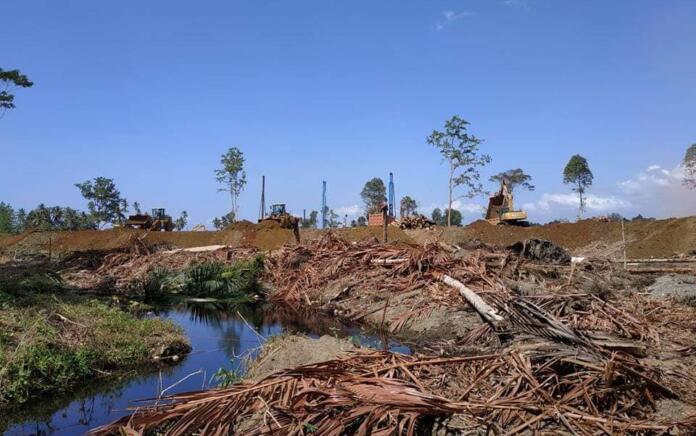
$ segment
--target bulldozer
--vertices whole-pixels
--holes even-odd
[[[166,215],[164,207],[152,209],[152,214],[140,214],[130,215],[124,224],[124,227],[142,229],[154,231],[161,231],[163,230],[168,232],[174,230],[174,224],[170,215]]]
[[[509,186],[510,184],[509,179],[504,177],[501,181],[500,190],[494,195],[490,197],[485,219],[490,223],[494,225],[511,225],[524,226],[528,225],[526,212],[514,210],[512,192]]]
[[[298,218],[290,214],[286,210],[286,204],[272,204],[270,207],[270,214],[266,217],[259,219],[259,223],[266,221],[274,221],[279,223],[281,228],[292,229],[297,243],[300,244],[299,222]]]

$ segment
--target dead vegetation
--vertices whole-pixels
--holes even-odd
[[[370,241],[352,243],[331,234],[297,247],[286,247],[267,259],[266,272],[275,289],[272,299],[277,303],[327,310],[349,320],[399,332],[440,311],[451,316],[464,310],[480,320],[459,334],[424,343],[420,349],[431,355],[407,356],[385,352],[361,351],[328,361],[280,371],[255,382],[248,381],[226,389],[183,394],[169,398],[168,403],[139,408],[137,413],[95,433],[166,431],[172,434],[206,433],[289,434],[411,434],[420,426],[430,426],[434,417],[458,416],[465,424],[461,431],[512,433],[525,431],[583,434],[691,432],[696,424],[696,367],[696,309],[669,299],[649,299],[638,290],[643,280],[621,272],[614,263],[602,260],[569,265],[540,263],[520,255],[483,246],[465,251],[440,243],[417,246],[405,244],[385,245]],[[680,405],[680,414],[658,414],[667,400]]]

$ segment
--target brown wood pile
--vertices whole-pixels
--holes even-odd
[[[416,215],[412,216],[408,216],[404,217],[399,220],[399,225],[401,229],[428,229],[436,225],[435,223],[423,215]]]
[[[443,244],[420,246],[379,244],[370,240],[352,244],[330,233],[321,239],[296,247],[287,247],[267,260],[267,274],[277,290],[271,298],[278,303],[321,308],[338,299],[355,301],[356,312],[348,315],[352,320],[364,317],[358,300],[386,301],[406,292],[427,293],[422,305],[405,312],[406,318],[443,306],[467,304],[454,289],[438,280],[445,274],[467,287],[500,315],[501,323],[482,318],[481,324],[459,340],[460,352],[454,357],[410,356],[386,352],[360,351],[332,361],[277,372],[257,382],[243,382],[228,388],[182,394],[167,398],[166,402],[138,408],[137,412],[113,424],[96,430],[95,434],[166,432],[173,434],[413,434],[422,426],[432,426],[432,420],[456,416],[466,423],[461,432],[576,434],[692,434],[696,428],[696,413],[668,418],[656,412],[662,401],[676,401],[696,411],[696,309],[667,300],[649,300],[639,293],[587,292],[575,286],[573,277],[596,275],[597,283],[607,283],[615,271],[610,263],[586,264],[576,271],[564,266],[536,264],[507,252],[482,249],[462,256]],[[527,296],[513,290],[505,283],[522,278],[538,285],[538,292]],[[334,282],[342,286],[328,295],[326,289]]]

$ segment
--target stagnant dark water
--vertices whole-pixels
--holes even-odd
[[[219,303],[187,303],[161,310],[151,315],[170,319],[184,329],[192,345],[192,352],[177,365],[131,373],[117,381],[91,381],[77,388],[68,395],[54,396],[34,402],[13,414],[4,434],[13,435],[41,435],[46,434],[69,435],[83,434],[90,429],[110,422],[128,413],[127,408],[134,405],[134,401],[156,397],[160,389],[179,383],[167,391],[168,394],[199,389],[215,385],[216,381],[210,379],[220,367],[244,372],[245,356],[258,354],[258,348],[264,340],[285,331],[303,333],[315,337],[327,334],[343,337],[351,337],[362,345],[377,348],[385,348],[404,353],[410,353],[409,347],[390,341],[386,343],[377,336],[363,333],[357,328],[342,326],[330,317],[299,314],[276,307],[272,308],[227,306]]]

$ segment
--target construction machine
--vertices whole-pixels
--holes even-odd
[[[292,229],[297,243],[300,244],[299,224],[300,220],[286,211],[286,204],[272,204],[270,207],[270,214],[262,219],[259,219],[259,223],[266,221],[274,221],[279,223],[281,228]]]
[[[164,207],[152,209],[152,214],[140,214],[130,215],[124,225],[125,227],[132,228],[136,228],[154,231],[159,231],[163,230],[168,232],[174,230],[174,224],[170,215],[166,215]]]
[[[502,177],[500,189],[494,196],[490,196],[485,220],[494,225],[515,225],[524,226],[528,225],[526,212],[514,210],[512,192],[509,186],[510,184],[509,179]]]

